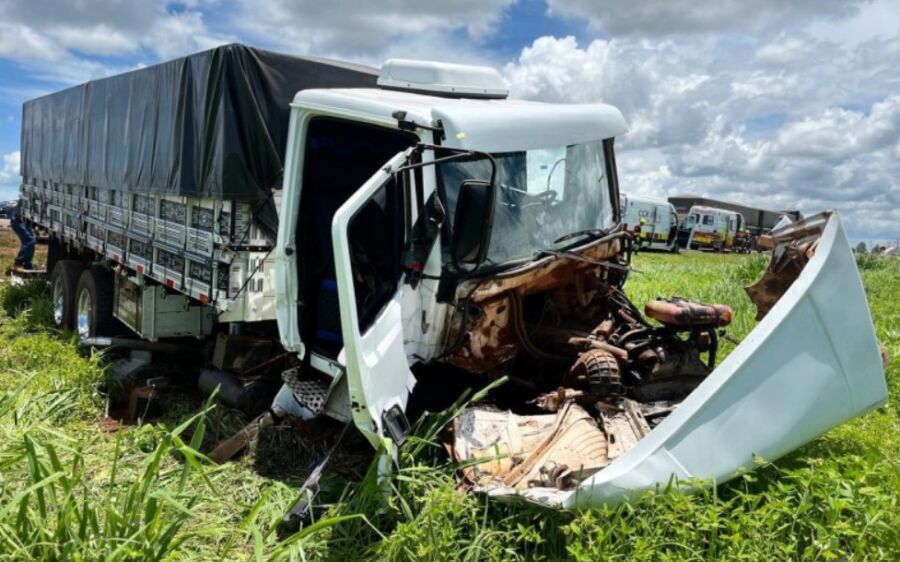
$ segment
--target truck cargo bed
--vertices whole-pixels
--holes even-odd
[[[251,203],[254,222],[266,236],[273,239],[278,223],[270,192],[280,188],[291,101],[297,92],[306,88],[373,87],[377,76],[375,69],[345,63],[285,55],[238,45],[228,45],[153,66],[86,83],[24,103],[21,148],[21,173],[27,185],[66,185],[64,197],[52,203],[64,210],[79,207],[88,190],[113,190],[121,192],[232,200]],[[93,199],[99,204],[102,191]]]

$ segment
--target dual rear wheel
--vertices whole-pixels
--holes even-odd
[[[83,338],[119,333],[121,325],[112,315],[114,279],[111,272],[101,267],[90,266],[79,260],[58,260],[55,265],[50,278],[54,325],[61,329],[75,330]]]

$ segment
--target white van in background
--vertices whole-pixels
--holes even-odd
[[[718,208],[696,205],[691,207],[687,217],[679,229],[678,242],[680,246],[692,249],[709,248],[719,251],[730,249],[734,246],[736,236],[745,225],[744,217],[739,213]]]
[[[678,224],[677,214],[673,205],[664,200],[623,194],[620,198],[622,220],[625,230],[634,234],[636,245],[640,248],[651,248],[678,252],[678,245],[676,239]]]

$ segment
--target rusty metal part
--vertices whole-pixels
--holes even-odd
[[[233,436],[219,443],[209,455],[209,458],[218,464],[221,464],[229,460],[258,437],[259,433],[265,428],[270,426],[280,420],[284,413],[278,406],[271,409],[261,414]]]
[[[587,397],[584,391],[560,386],[557,390],[545,393],[538,396],[533,402],[540,409],[551,412],[557,412],[566,402],[580,402]]]
[[[159,400],[159,393],[157,388],[150,385],[131,388],[129,392],[127,409],[125,419],[129,423],[134,424],[139,422],[157,418],[162,414],[162,409]]]
[[[564,285],[573,283],[576,275],[590,272],[600,274],[599,267],[594,263],[565,259],[559,259],[553,256],[538,260],[523,267],[499,274],[487,282],[481,282],[472,295],[472,301],[477,302],[517,289],[523,296],[546,291]],[[623,250],[622,233],[597,241],[588,247],[576,251],[590,260],[615,260]],[[457,295],[461,298],[469,292],[469,283],[463,283],[457,290]],[[618,272],[617,275],[624,279],[626,272]]]
[[[659,299],[648,301],[645,305],[644,311],[647,316],[667,325],[684,328],[710,326],[721,327],[729,325],[732,321],[733,313],[731,308],[725,305],[717,304],[709,304],[691,301],[678,297],[672,297],[668,299]]]
[[[573,403],[567,403],[557,413],[533,416],[519,416],[511,413],[477,408],[468,409],[454,421],[453,438],[453,456],[459,463],[467,465],[463,472],[466,479],[478,486],[500,485],[520,489],[537,486],[571,487],[581,480],[595,473],[608,464],[606,437],[586,410]]]
[[[609,338],[615,329],[615,325],[613,321],[609,319],[607,319],[602,322],[592,331],[591,335],[597,338],[603,338],[604,340]]]
[[[811,243],[791,243],[784,250],[778,258],[773,258],[761,279],[751,286],[745,287],[745,291],[751,300],[757,307],[756,320],[762,320],[768,312],[777,302],[799,276],[808,261],[808,252]]]
[[[608,444],[607,454],[610,461],[614,460],[622,455],[636,445],[651,429],[644,416],[638,403],[628,399],[623,399],[615,408],[608,404],[597,404],[598,408],[601,412],[601,421]]]
[[[621,261],[624,238],[619,233],[587,245],[576,251],[589,260],[544,258],[515,270],[499,273],[492,277],[463,282],[457,289],[457,305],[448,335],[448,341],[456,342],[441,360],[474,373],[489,373],[522,353],[546,362],[570,363],[576,354],[564,347],[570,335],[589,335],[591,323],[602,321],[610,292],[624,281],[627,272],[600,267],[596,261]],[[548,318],[559,320],[559,305],[563,305],[569,316],[578,315],[585,326],[561,339],[562,346],[552,345],[538,336],[538,332],[560,322],[550,322],[548,326],[527,326],[522,300],[538,296],[545,298],[544,307],[552,305]]]
[[[502,295],[479,304],[480,314],[472,327],[460,327],[461,330],[465,330],[462,344],[445,358],[448,363],[474,373],[487,373],[497,368],[497,366],[515,357],[521,351],[515,337],[511,320],[511,305],[508,295]]]
[[[797,225],[780,229],[772,233],[772,256],[769,264],[761,279],[744,289],[757,308],[756,320],[761,320],[796,280],[816,250],[819,239],[831,213],[823,213],[820,217],[809,219]]]
[[[615,356],[609,352],[601,349],[590,349],[581,355],[570,370],[570,376],[577,381],[588,385],[592,393],[604,396],[615,396],[620,395],[624,392],[618,362]]]
[[[619,360],[623,362],[628,361],[629,357],[628,351],[620,347],[615,346],[606,342],[593,337],[573,337],[568,340],[571,345],[578,346],[584,348],[602,350],[613,355]]]
[[[525,324],[524,312],[521,295],[516,291],[511,291],[509,295],[509,300],[512,306],[512,319],[513,329],[519,343],[526,353],[538,359],[550,361],[559,361],[566,362],[570,358],[558,355],[541,349],[532,341]]]

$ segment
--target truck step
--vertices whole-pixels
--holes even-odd
[[[286,385],[290,388],[295,398],[301,405],[317,415],[323,412],[330,393],[330,386],[326,381],[314,379],[300,379],[300,370],[295,368],[282,373],[282,379]]]

